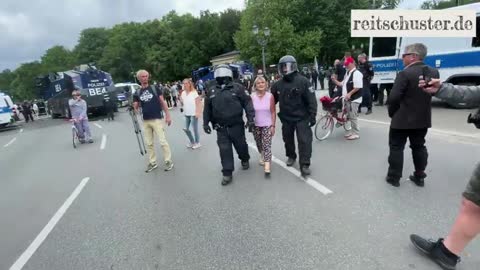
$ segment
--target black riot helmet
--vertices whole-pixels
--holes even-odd
[[[295,72],[298,72],[298,68],[296,59],[293,56],[289,55],[285,55],[279,60],[278,67],[278,71],[279,75],[287,79],[291,77]]]
[[[231,68],[229,65],[221,64],[216,67],[214,73],[214,77],[219,85],[223,85],[233,80],[233,73]]]

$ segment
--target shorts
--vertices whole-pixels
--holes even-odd
[[[464,190],[463,196],[470,201],[474,203],[478,206],[480,206],[480,163],[478,163],[468,184],[465,191]]]

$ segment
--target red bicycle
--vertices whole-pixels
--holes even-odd
[[[345,105],[345,101],[343,97],[337,97],[333,99],[329,97],[325,96],[319,99],[322,104],[322,108],[324,112],[319,119],[316,124],[315,129],[315,136],[317,140],[322,141],[329,137],[333,131],[334,126],[338,127],[342,127],[347,131],[351,130],[351,123],[347,116],[347,109]]]

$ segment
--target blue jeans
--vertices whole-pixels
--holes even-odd
[[[198,119],[194,116],[185,116],[186,120],[186,126],[185,130],[188,137],[190,141],[190,143],[194,144],[195,143],[199,143],[199,138],[200,140],[198,129]],[[190,131],[190,125],[194,126],[193,127],[194,136],[192,136],[192,134]]]

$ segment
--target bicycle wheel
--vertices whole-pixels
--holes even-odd
[[[76,148],[77,132],[76,128],[74,126],[72,129],[72,140],[73,148]]]
[[[315,129],[315,136],[317,140],[322,141],[326,139],[333,132],[334,124],[334,119],[330,115],[326,115],[322,117],[321,117],[316,124]]]

